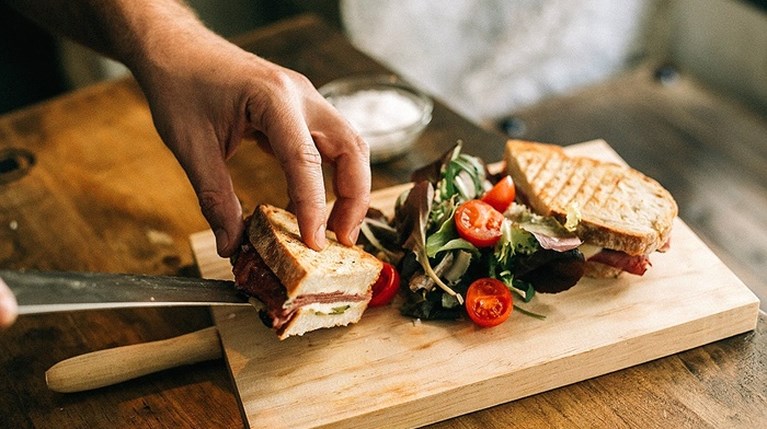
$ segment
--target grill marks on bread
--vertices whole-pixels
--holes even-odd
[[[624,166],[583,157],[569,157],[560,146],[547,144],[510,140],[506,147],[505,158],[508,171],[534,211],[543,215],[553,216],[564,222],[568,211],[574,204],[578,205],[582,218],[576,232],[585,242],[635,255],[647,254],[661,247],[668,240],[673,220],[677,216],[678,208],[670,193],[654,180],[635,170]]]

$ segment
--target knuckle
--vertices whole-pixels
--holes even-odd
[[[359,135],[355,134],[354,138],[352,140],[354,144],[353,146],[356,154],[362,158],[366,161],[369,159],[370,153],[370,149],[368,143]]]
[[[198,191],[197,195],[200,207],[206,218],[218,212],[222,208],[225,203],[224,195],[221,192],[209,190]]]
[[[267,83],[276,93],[285,94],[290,94],[311,84],[307,77],[299,73],[289,69],[279,67],[271,70],[266,76]]]
[[[298,210],[307,213],[322,213],[325,209],[326,202],[324,193],[307,189],[294,189],[290,192],[290,198]]]
[[[324,194],[317,192],[305,191],[296,195],[295,202],[299,205],[306,208],[317,209],[324,209],[325,205],[325,198]]]
[[[321,166],[322,162],[322,157],[313,142],[309,141],[301,141],[287,147],[284,159],[280,160],[284,168],[289,168],[293,166],[308,167],[314,167]]]

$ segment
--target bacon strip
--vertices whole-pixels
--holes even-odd
[[[235,279],[235,286],[244,293],[257,299],[263,303],[265,307],[261,314],[261,318],[267,326],[278,330],[290,321],[300,307],[316,303],[353,302],[363,301],[370,298],[368,296],[338,292],[301,295],[292,300],[288,306],[285,305],[288,298],[286,289],[279,279],[266,264],[262,258],[250,244],[244,244],[233,263],[233,272]]]
[[[651,264],[647,256],[641,255],[632,256],[620,251],[605,249],[602,250],[588,259],[588,261],[596,262],[611,266],[636,275],[643,275]]]

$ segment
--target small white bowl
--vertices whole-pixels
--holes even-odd
[[[371,76],[353,76],[333,81],[319,88],[319,92],[346,118],[368,144],[372,163],[381,163],[397,157],[405,153],[419,137],[432,118],[433,103],[426,95],[392,75],[375,75]]]

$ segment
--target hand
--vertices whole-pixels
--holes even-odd
[[[37,21],[125,64],[130,68],[147,97],[155,125],[161,137],[185,170],[197,194],[203,214],[215,233],[218,253],[228,257],[236,250],[243,232],[242,211],[224,161],[232,155],[244,135],[253,134],[262,137],[261,144],[269,148],[281,165],[287,180],[289,196],[295,208],[302,238],[311,248],[320,249],[325,245],[325,225],[335,231],[340,243],[353,246],[369,203],[370,176],[368,147],[304,76],[271,63],[239,48],[206,28],[186,5],[176,0],[113,0],[109,1],[69,0],[48,1],[16,0],[14,6]],[[321,165],[325,161],[335,166],[334,189],[337,200],[331,214],[327,218]]]
[[[185,170],[197,194],[202,211],[215,233],[218,252],[222,256],[230,256],[236,249],[243,233],[242,212],[224,161],[234,153],[244,134],[256,134],[261,145],[267,147],[275,156],[285,173],[290,200],[297,216],[302,238],[308,246],[318,250],[325,246],[325,222],[343,244],[354,245],[369,203],[370,179],[368,147],[333,107],[323,98],[303,75],[276,65],[243,50],[211,33],[203,37],[196,37],[184,47],[155,53],[156,57],[134,72],[147,96],[157,131]],[[330,217],[326,216],[325,192],[321,164],[326,161],[335,167],[334,190],[337,199]]]
[[[8,287],[0,277],[0,329],[6,328],[13,324],[17,316],[18,311],[16,299]]]

